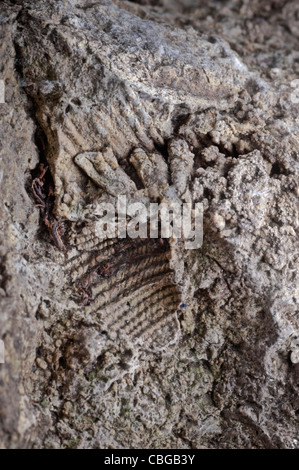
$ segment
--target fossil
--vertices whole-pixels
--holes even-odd
[[[248,122],[243,123],[229,114],[237,106],[245,106],[250,98],[246,90],[255,88],[266,96],[274,94],[270,85],[249,71],[225,41],[202,36],[199,40],[196,31],[189,31],[185,43],[176,29],[169,31],[161,24],[152,24],[110,2],[99,2],[91,8],[73,6],[63,18],[63,6],[50,16],[45,26],[48,36],[44,36],[34,64],[24,64],[23,69],[26,90],[39,105],[37,118],[45,134],[48,162],[55,185],[55,211],[57,216],[73,223],[68,241],[70,248],[65,267],[71,285],[70,298],[76,299],[76,291],[83,299],[82,308],[87,316],[117,332],[121,331],[143,344],[154,339],[165,321],[176,339],[180,336],[177,315],[180,304],[191,301],[190,276],[184,269],[185,252],[178,240],[169,240],[167,250],[162,252],[150,241],[135,243],[98,239],[95,222],[97,207],[103,201],[115,203],[117,195],[126,195],[131,201],[154,202],[193,202],[202,200],[205,183],[201,177],[208,174],[212,185],[207,191],[213,192],[215,184],[219,195],[227,171],[235,186],[230,189],[237,214],[245,201],[238,202],[240,192],[248,190],[237,185],[239,172],[248,174],[248,162],[263,161],[249,138],[254,132],[263,132],[266,118],[256,120],[255,126]],[[261,226],[274,195],[267,182],[270,165],[248,192],[248,216],[244,226]],[[27,13],[26,28],[16,40],[23,56],[30,49],[37,18]],[[226,234],[235,233],[227,225],[227,213],[221,216],[221,203],[211,221]],[[69,87],[69,66],[63,51],[71,51],[72,83]],[[49,35],[55,39],[50,53],[47,40]],[[162,334],[167,345],[171,340],[171,335]],[[131,23],[133,33],[127,36],[127,29]],[[40,68],[39,63],[48,63],[47,69]],[[215,195],[211,205],[218,203]],[[84,35],[80,26],[84,20]]]

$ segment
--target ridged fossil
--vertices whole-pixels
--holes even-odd
[[[74,291],[81,293],[86,314],[99,319],[108,328],[127,331],[128,336],[154,338],[164,323],[170,327],[170,336],[162,334],[166,345],[178,332],[177,314],[180,303],[192,300],[194,290],[184,270],[184,252],[179,242],[169,241],[162,251],[151,241],[135,243],[97,239],[95,227],[97,208],[101,202],[114,202],[118,194],[126,195],[130,201],[192,202],[202,200],[201,174],[216,162],[221,172],[215,172],[215,182],[221,189],[221,175],[235,165],[234,156],[247,155],[247,161],[260,159],[251,136],[263,127],[265,120],[257,120],[256,124],[228,117],[229,111],[246,104],[250,98],[247,90],[255,89],[266,95],[274,94],[269,86],[250,72],[224,41],[203,37],[199,40],[195,32],[189,31],[185,44],[178,32],[144,20],[109,2],[98,3],[92,8],[85,8],[84,2],[65,13],[61,4],[54,13],[62,20],[48,18],[47,22],[26,11],[26,30],[20,30],[16,40],[19,53],[24,57],[31,46],[34,29],[44,23],[45,32],[34,62],[23,65],[24,87],[38,105],[37,119],[44,132],[46,155],[55,185],[56,216],[72,222],[68,243],[72,246],[65,268]],[[251,219],[257,224],[256,215],[262,222],[272,189],[259,179],[256,195],[258,206],[253,203]],[[101,267],[110,263],[115,267],[110,277],[101,275]],[[218,213],[212,222],[221,230],[225,228],[225,219]],[[128,36],[126,32],[131,23],[133,33]],[[265,178],[271,167],[270,163],[265,170]],[[84,20],[84,34],[80,27]],[[192,56],[188,51],[192,44]]]
[[[187,301],[186,281],[184,286],[183,254],[180,247],[170,241],[162,252],[151,240],[137,243],[97,240],[92,221],[97,205],[103,201],[110,201],[119,194],[128,195],[131,201],[195,202],[196,194],[192,189],[196,170],[195,155],[202,146],[192,140],[192,132],[205,134],[216,110],[226,110],[232,107],[251,77],[225,42],[198,41],[197,36],[190,31],[188,48],[181,41],[181,37],[174,31],[167,33],[162,25],[155,30],[156,39],[152,41],[150,21],[145,28],[142,20],[113,5],[104,3],[96,6],[97,16],[96,22],[92,9],[77,9],[60,23],[47,22],[44,42],[48,41],[48,33],[52,37],[53,57],[44,56],[42,44],[37,53],[35,63],[24,66],[25,87],[38,104],[37,118],[47,138],[47,157],[55,185],[56,215],[78,224],[85,219],[85,228],[80,232],[76,227],[68,242],[73,248],[65,266],[74,292],[80,292],[88,305],[82,305],[87,317],[95,319],[106,329],[124,332],[145,347],[153,342],[164,346],[177,339],[179,334],[178,313],[180,304]],[[36,25],[42,20],[33,16],[25,19],[33,27],[21,32],[17,41],[20,52],[24,58]],[[101,264],[111,261],[117,267],[107,279],[99,274]],[[60,58],[71,53],[71,77],[66,77],[70,73],[68,67],[59,65]],[[85,28],[86,38],[79,39],[78,23],[83,20],[91,25]],[[132,37],[128,37],[121,24],[132,21]],[[73,41],[72,30],[78,33],[76,46]],[[197,52],[189,55],[190,41]],[[71,90],[66,90],[66,82],[72,78]],[[213,55],[214,63],[207,58]],[[63,7],[59,14],[63,16]]]

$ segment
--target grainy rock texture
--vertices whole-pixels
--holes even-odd
[[[0,104],[0,203],[0,338],[5,344],[5,364],[0,364],[0,444],[5,448],[297,448],[299,404],[298,233],[298,164],[299,40],[298,1],[254,1],[242,0],[197,2],[192,0],[88,1],[45,0],[5,1],[1,3],[0,79],[5,80],[5,104]],[[185,250],[182,241],[171,239],[99,239],[97,227],[101,203],[114,203],[117,195],[125,194],[130,202],[202,202],[204,209],[204,241],[201,249]],[[49,167],[43,177],[39,163]]]

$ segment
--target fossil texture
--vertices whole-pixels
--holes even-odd
[[[211,0],[205,5],[192,0],[158,1],[5,1],[1,7],[1,75],[6,85],[5,104],[0,104],[1,122],[0,175],[1,179],[0,332],[6,351],[6,364],[0,364],[0,440],[2,447],[67,448],[294,448],[298,447],[299,322],[298,317],[298,99],[292,84],[298,75],[298,27],[296,2],[230,0],[221,5]],[[97,230],[103,202],[116,205],[117,195],[125,195],[129,203],[203,203],[204,213],[204,242],[201,248],[187,251],[181,239],[102,238]]]

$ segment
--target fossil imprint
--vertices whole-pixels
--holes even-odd
[[[46,156],[55,186],[55,217],[72,222],[66,241],[71,248],[67,255],[66,272],[85,314],[108,329],[124,333],[142,345],[155,343],[160,347],[166,345],[179,336],[178,312],[180,304],[193,297],[188,276],[184,271],[184,251],[178,241],[168,240],[162,248],[153,240],[130,241],[97,239],[95,227],[96,207],[101,202],[113,202],[118,195],[127,195],[131,201],[152,202],[156,201],[193,203],[199,200],[197,173],[201,152],[213,143],[210,136],[221,113],[233,108],[251,78],[250,74],[225,42],[198,36],[195,31],[189,31],[186,43],[182,42],[181,34],[162,25],[155,24],[152,38],[153,25],[111,3],[98,2],[94,9],[73,7],[65,18],[63,8],[47,21],[33,16],[26,19],[28,28],[16,39],[23,57],[31,43],[36,22],[43,22],[46,32],[42,40],[47,44],[48,37],[52,37],[52,55],[46,57],[43,52],[43,43],[36,53],[35,63],[23,65],[26,90],[38,104],[37,119],[45,135]],[[248,132],[246,126],[231,130],[232,136]],[[228,132],[224,128],[222,138],[226,138]],[[83,36],[80,24],[85,21]],[[188,52],[192,44],[193,54]],[[131,23],[132,29],[126,34]]]

